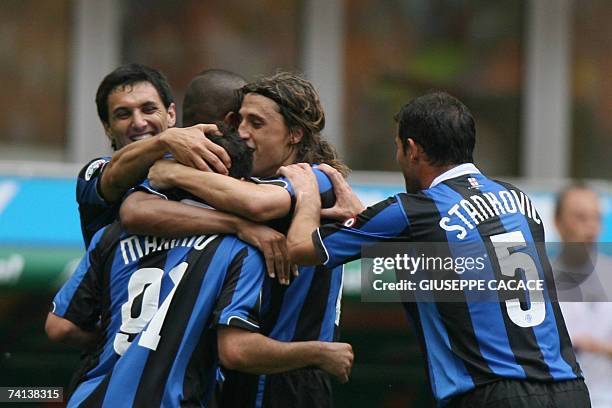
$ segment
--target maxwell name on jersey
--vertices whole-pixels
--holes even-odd
[[[120,246],[123,259],[125,265],[137,261],[141,258],[157,251],[166,250],[177,247],[182,247],[193,248],[197,250],[201,250],[205,248],[208,243],[218,235],[203,235],[174,239],[159,238],[154,236],[142,236],[132,235],[125,238],[120,241]]]
[[[442,217],[439,222],[439,226],[445,230],[450,232],[454,231],[459,233],[455,236],[460,239],[464,239],[467,235],[467,229],[472,230],[479,224],[491,218],[505,214],[511,214],[519,212],[528,217],[538,224],[542,223],[533,205],[530,200],[523,192],[510,189],[508,191],[504,190],[497,192],[482,192],[462,199],[451,207],[446,216]]]

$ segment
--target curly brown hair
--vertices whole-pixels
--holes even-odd
[[[285,72],[279,72],[271,76],[261,78],[242,87],[239,92],[242,100],[246,94],[255,93],[273,100],[278,106],[286,124],[290,132],[300,129],[303,135],[300,141],[296,145],[297,150],[296,163],[325,163],[333,167],[346,177],[350,170],[339,158],[334,147],[322,137],[321,132],[325,125],[325,116],[318,93],[310,82],[293,73]]]

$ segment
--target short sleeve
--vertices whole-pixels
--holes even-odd
[[[259,319],[260,297],[265,267],[263,259],[260,253],[252,247],[244,245],[233,258],[228,268],[225,280],[213,314],[213,326],[220,325],[232,326],[251,331],[259,331],[260,326]]]
[[[99,271],[100,271],[98,256],[100,239],[106,229],[104,228],[96,232],[87,252],[81,260],[73,275],[69,278],[54,297],[51,312],[60,317],[65,318],[84,330],[93,330],[95,325],[99,319],[101,310],[100,307],[101,291]]]
[[[119,203],[108,203],[101,195],[99,189],[99,182],[106,166],[110,161],[111,157],[102,157],[93,160],[83,167],[77,178],[76,195],[80,216],[81,226],[84,242],[87,247],[94,234],[101,228],[111,223],[116,219],[119,208]]]
[[[331,208],[335,203],[335,197],[332,184],[327,175],[313,165],[313,172],[316,176],[321,198],[322,208]],[[289,180],[284,177],[276,177],[278,178],[263,179],[251,178],[252,181],[258,184],[267,184],[276,185],[285,188],[290,195],[293,209],[295,205],[295,192]]]

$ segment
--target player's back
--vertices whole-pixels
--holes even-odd
[[[499,378],[510,378],[543,381],[558,381],[579,378],[581,374],[576,362],[558,304],[550,299],[556,299],[550,264],[543,247],[544,233],[542,222],[533,204],[525,194],[510,184],[493,181],[478,172],[448,178],[416,194],[401,194],[397,196],[409,226],[409,241],[420,243],[436,243],[451,257],[481,257],[482,268],[470,268],[460,278],[499,282],[511,277],[539,280],[544,283],[544,290],[521,291],[521,298],[509,298],[497,291],[495,299],[480,300],[469,291],[464,291],[450,301],[404,303],[417,327],[426,353],[432,386],[436,399],[443,400]]]
[[[219,313],[226,313],[216,319],[243,319],[232,324],[236,326],[245,325],[252,330],[257,321],[250,318],[257,314],[261,275],[249,280],[240,278],[240,272],[245,262],[251,264],[251,277],[262,273],[263,267],[260,254],[253,248],[232,236],[195,236],[178,239],[164,239],[148,236],[136,236],[128,234],[116,222],[95,235],[87,255],[88,262],[76,271],[83,276],[75,290],[66,289],[57,302],[67,304],[68,317],[72,319],[80,311],[92,310],[81,320],[92,320],[95,315],[99,316],[103,335],[95,353],[82,367],[79,384],[71,398],[69,406],[139,406],[160,405],[163,399],[195,400],[197,404],[207,397],[209,384],[213,381],[216,361],[216,337],[209,333],[201,335],[210,323],[212,311],[218,306]],[[232,295],[241,292],[237,297],[248,298],[247,310],[227,317],[227,306],[232,304]],[[178,406],[181,402],[165,401],[165,405]],[[217,299],[223,293],[226,299]]]
[[[298,266],[298,277],[292,277],[290,286],[282,285],[277,280],[266,276],[263,282],[261,316],[263,334],[273,339],[285,342],[298,341],[338,341],[343,277],[343,265],[332,268],[321,266]],[[328,374],[321,370],[308,368],[284,373],[257,376],[245,373],[226,371],[223,389],[223,405],[228,406],[262,407],[287,405],[292,406],[318,400],[317,405],[324,406],[331,401],[331,381]],[[322,206],[327,209],[335,204],[335,196],[331,182],[327,176],[314,165],[313,171],[317,179]],[[291,197],[293,210],[295,202],[295,194],[290,182],[284,177],[265,179],[251,178],[252,182],[259,184],[270,184],[280,186],[286,189]],[[285,234],[289,228],[293,215],[291,210],[286,216],[268,223],[273,228]]]

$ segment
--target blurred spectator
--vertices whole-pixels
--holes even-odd
[[[593,408],[612,407],[612,390],[609,385],[612,377],[612,304],[605,301],[611,299],[612,258],[597,251],[597,241],[601,228],[601,211],[599,198],[595,192],[583,185],[576,184],[567,188],[558,195],[555,212],[555,223],[562,241],[561,252],[555,263],[556,279],[573,276],[576,292],[580,294],[581,298],[566,299],[564,291],[559,292],[559,300],[575,300],[571,302],[562,302],[561,307],[573,345],[577,351],[577,357],[591,396]]]

